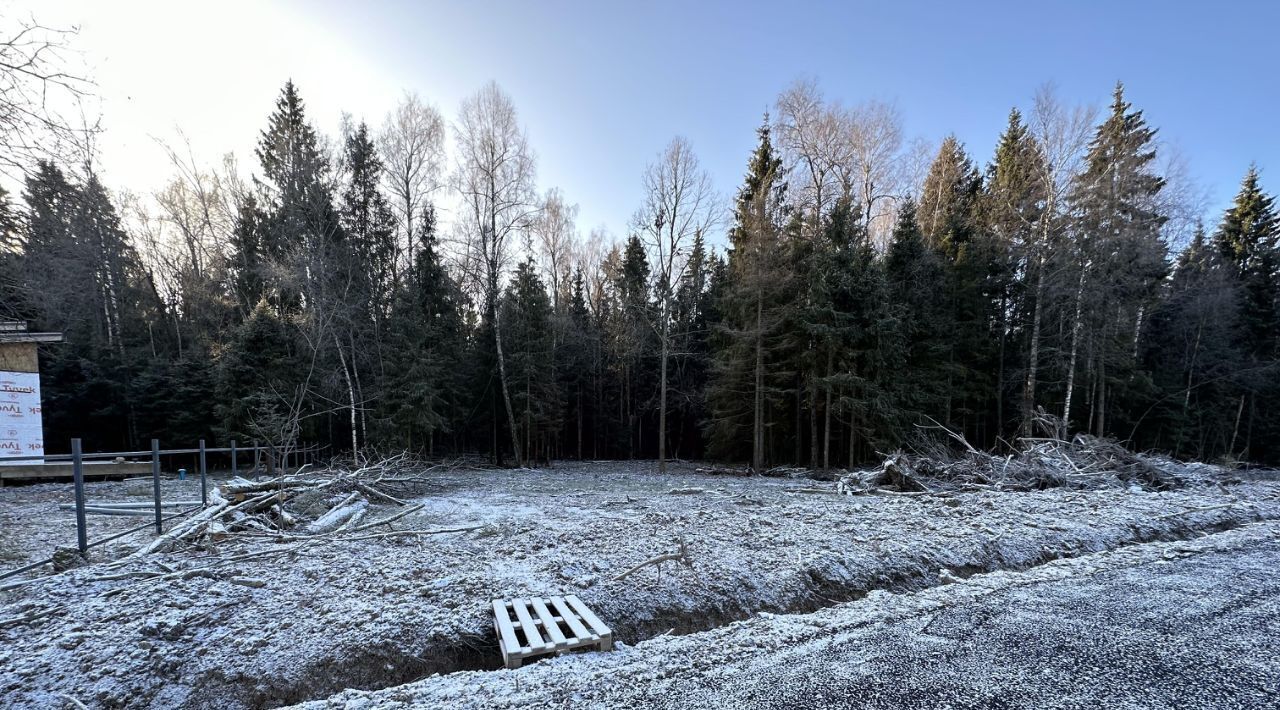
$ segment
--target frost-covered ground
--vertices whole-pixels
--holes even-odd
[[[862,600],[803,615],[763,615],[716,630],[684,636],[663,636],[612,652],[569,655],[516,670],[458,673],[377,692],[349,692],[304,706],[310,710],[380,708],[712,708],[906,708],[910,707],[1161,708],[1275,708],[1280,701],[1280,661],[1273,652],[1280,635],[1280,525],[1270,521],[1185,542],[1151,543],[1049,563],[1026,572],[996,572],[911,594],[875,592]]]
[[[659,477],[649,464],[582,463],[540,471],[442,471],[412,495],[426,508],[393,524],[397,529],[430,530],[483,526],[466,532],[392,537],[298,547],[298,541],[236,535],[213,549],[172,552],[113,566],[105,562],[0,592],[0,707],[51,707],[63,692],[92,707],[258,707],[321,699],[348,688],[389,688],[438,672],[495,668],[500,664],[489,608],[491,598],[576,593],[629,644],[662,634],[706,631],[759,613],[807,612],[862,598],[874,590],[909,592],[937,585],[941,570],[961,578],[982,571],[1017,569],[1154,540],[1183,540],[1280,517],[1280,484],[1262,481],[1156,493],[1124,490],[840,497],[829,493],[835,485],[803,480],[729,478],[696,474],[691,466]],[[693,665],[700,679],[708,670],[689,649],[704,646],[698,633],[647,643],[593,662],[585,655],[534,664],[517,674],[483,671],[466,682],[502,695],[514,680],[533,678],[576,663],[632,663],[631,697],[648,704],[672,663]],[[378,704],[402,697],[447,705],[448,683],[429,680],[376,695]],[[646,568],[619,582],[613,578],[643,560],[674,549],[684,540],[694,567]],[[5,489],[0,505],[11,539],[36,526],[15,512],[26,489]],[[750,627],[744,627],[764,651],[782,652],[805,637]],[[37,504],[55,508],[40,522],[75,537],[71,517],[44,498]],[[657,664],[634,659],[669,642],[677,657]],[[904,649],[901,668],[891,656],[883,660],[899,676],[921,662]],[[719,690],[689,682],[689,696],[713,704]],[[866,610],[890,600],[916,597],[873,595],[846,608]],[[107,497],[125,483],[90,484],[91,497]],[[376,506],[368,520],[393,514],[395,506]],[[108,558],[126,553],[127,545],[113,545],[99,555]],[[1256,540],[1259,551],[1273,550],[1266,531]],[[1262,528],[1245,528],[1206,539],[1239,536]],[[791,706],[785,695],[760,702]],[[1121,596],[1149,596],[1139,585]],[[732,626],[710,634],[738,633]]]
[[[43,483],[31,485],[10,485],[0,489],[0,573],[27,563],[49,558],[56,547],[74,547],[77,542],[73,512],[58,509],[59,504],[74,504],[74,495],[71,483]],[[153,501],[152,480],[142,479],[88,483],[86,496],[88,503],[132,503]],[[88,539],[92,542],[143,524],[153,519],[148,517],[88,515],[86,519]],[[200,501],[199,478],[193,476],[180,481],[173,477],[162,478],[162,501]],[[165,509],[166,516],[175,511]],[[210,487],[216,482],[211,478]]]

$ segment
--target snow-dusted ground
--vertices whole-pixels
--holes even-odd
[[[650,464],[583,463],[542,471],[460,471],[440,473],[412,495],[425,509],[394,523],[396,528],[427,530],[484,525],[469,532],[331,543],[298,549],[296,543],[239,535],[213,549],[167,553],[108,569],[97,564],[0,593],[0,707],[50,707],[65,693],[92,707],[261,707],[325,698],[346,688],[388,688],[438,672],[497,668],[499,660],[489,609],[491,598],[576,593],[629,644],[667,632],[700,632],[763,612],[806,612],[872,596],[813,616],[855,608],[859,614],[910,595],[886,596],[872,590],[908,592],[936,585],[942,568],[959,577],[989,570],[1014,569],[1153,540],[1186,539],[1280,517],[1280,483],[1251,482],[1156,493],[1118,490],[843,497],[824,492],[835,485],[796,480],[729,478],[695,474],[690,467],[659,477]],[[468,676],[467,684],[503,695],[516,679],[529,678],[531,694],[542,673],[579,663],[638,664],[630,672],[632,697],[645,704],[658,695],[663,677],[700,677],[724,660],[694,653],[707,633],[646,643],[595,662],[585,655],[534,664],[519,674],[486,671]],[[810,617],[788,616],[744,636],[778,653],[808,637],[786,630]],[[451,682],[429,680],[376,695],[378,705],[401,697],[443,704]],[[620,582],[612,578],[641,561],[674,548],[684,540],[694,567],[646,568]],[[10,539],[33,527],[29,517],[13,515],[25,489],[0,496],[0,520],[17,519]],[[716,703],[717,688],[690,683],[690,697]],[[659,664],[633,655],[681,643]],[[52,512],[40,522],[73,531],[70,514]],[[162,579],[142,580],[125,575],[158,570],[160,564],[176,572]],[[107,498],[118,484],[91,484],[91,498]],[[375,505],[368,520],[390,515],[396,508]],[[572,692],[612,705],[585,686]],[[884,673],[909,673],[889,657]],[[1269,526],[1256,545],[1270,551]],[[109,546],[103,556],[123,554],[125,546]],[[785,695],[761,703],[791,706]],[[1149,596],[1140,585],[1124,595]],[[1259,527],[1213,536],[1240,536]]]
[[[1275,708],[1280,701],[1280,661],[1273,651],[1280,638],[1280,524],[1267,522],[1184,542],[1158,542],[1052,562],[1025,572],[996,572],[911,594],[871,593],[867,598],[804,615],[762,615],[712,631],[651,639],[613,652],[568,655],[516,670],[456,673],[377,692],[350,691],[305,706],[308,710],[422,708],[798,708],[1032,707],[1037,708]]]
[[[56,547],[75,547],[77,542],[73,512],[59,510],[58,504],[74,504],[74,493],[71,483],[41,483],[0,488],[0,572],[50,557]],[[149,478],[144,480],[98,482],[86,484],[88,503],[153,502],[152,482]],[[89,542],[98,540],[154,520],[148,517],[88,515],[86,519]],[[162,499],[166,501],[200,501],[199,477],[190,476],[182,481],[170,476],[162,479]],[[165,515],[175,512],[165,508]],[[217,482],[211,479],[210,486]]]

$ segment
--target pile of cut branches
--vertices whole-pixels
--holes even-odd
[[[886,456],[878,468],[846,474],[837,481],[837,492],[849,495],[884,492],[916,494],[950,490],[989,489],[1023,491],[1057,488],[1091,489],[1136,487],[1146,490],[1161,490],[1211,482],[1216,469],[1200,464],[1187,464],[1155,456],[1133,453],[1116,441],[1082,434],[1066,439],[1051,436],[1020,438],[1016,452],[1000,455],[977,450],[957,434],[938,425],[932,428],[940,429],[964,447],[961,454],[939,453],[939,446],[927,455],[895,452]]]
[[[208,506],[135,552],[134,557],[177,549],[209,547],[234,536],[270,537],[281,541],[356,535],[400,519],[421,509],[423,505],[412,505],[395,494],[412,487],[430,484],[432,473],[451,465],[422,466],[401,455],[373,463],[351,467],[336,466],[315,470],[302,469],[294,473],[261,480],[232,479],[212,490]],[[366,521],[372,505],[391,505],[403,510],[373,521]]]

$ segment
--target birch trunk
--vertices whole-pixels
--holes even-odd
[[[499,311],[495,292],[494,299],[494,311],[493,315],[494,325],[495,342],[500,378],[500,385],[506,411],[511,437],[515,459],[518,466],[524,466],[525,462],[522,457],[518,431],[514,417],[514,412],[509,392],[502,341]]]
[[[659,423],[657,444],[658,448],[658,473],[666,473],[667,400],[668,382],[669,334],[669,319],[667,315],[667,304],[670,299],[664,292],[661,313],[662,322],[661,329],[660,397],[659,406]]]
[[[1037,271],[1032,323],[1028,357],[1028,365],[1023,395],[1022,410],[1022,425],[1021,430],[1023,436],[1032,436],[1032,420],[1035,408],[1035,399],[1038,376],[1038,367],[1042,314],[1043,288],[1043,257]]]
[[[1075,309],[1066,384],[1065,398],[1061,425],[1062,429],[1061,437],[1065,438],[1070,431],[1070,418],[1071,406],[1074,388],[1075,373],[1079,350],[1079,343],[1082,325],[1082,313],[1086,268],[1082,264],[1075,300]]]
[[[335,332],[334,337],[335,348],[338,352],[346,383],[349,400],[349,420],[353,458],[359,463],[358,433],[355,390],[350,370],[339,340]]]

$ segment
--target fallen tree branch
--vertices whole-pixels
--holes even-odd
[[[397,530],[354,536],[347,536],[334,538],[335,541],[353,541],[371,539],[378,539],[396,536],[423,536],[474,531],[487,526],[483,524],[468,527],[428,530]]]
[[[416,512],[424,508],[426,504],[420,504],[383,519],[366,524],[348,531],[350,533],[356,533],[371,529],[381,525],[387,524]]]
[[[681,540],[677,551],[656,556],[645,561],[633,567],[614,578],[613,581],[620,581],[639,570],[648,566],[660,565],[664,562],[673,561],[679,562],[692,569],[692,563],[687,554],[687,548],[685,542]]]
[[[357,483],[356,488],[361,491],[372,497],[381,499],[399,506],[406,506],[406,502],[377,489],[372,486],[361,483]]]

